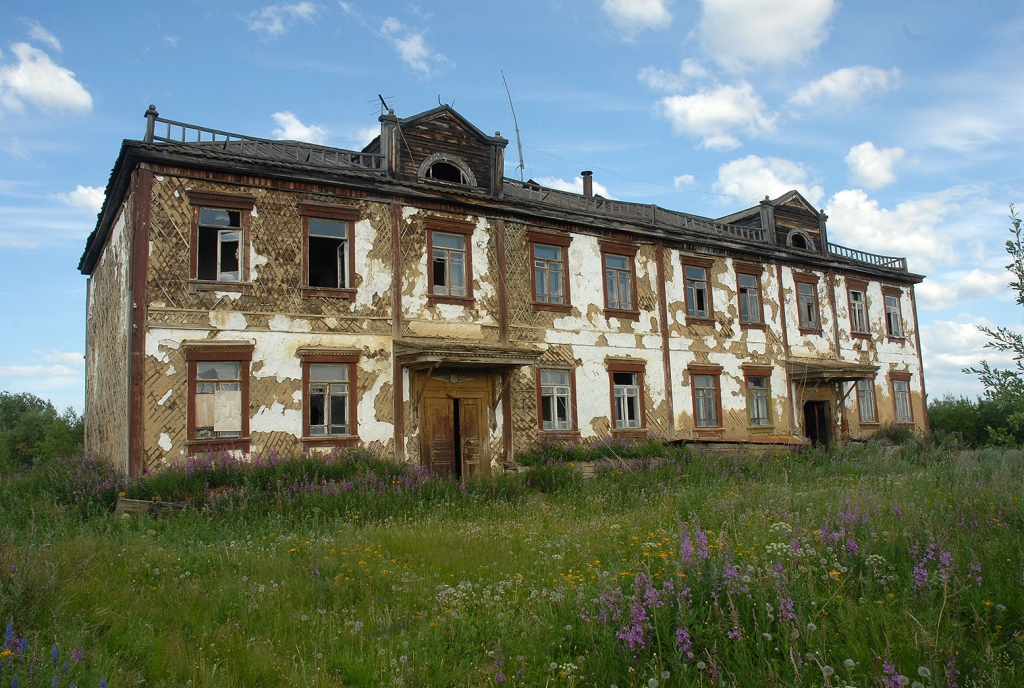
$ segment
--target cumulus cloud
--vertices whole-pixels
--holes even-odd
[[[838,6],[837,0],[702,0],[702,14],[697,30],[703,48],[724,68],[738,72],[765,66],[775,67],[802,61],[828,38],[827,23]]]
[[[796,162],[779,158],[761,158],[755,155],[750,155],[725,164],[719,168],[718,179],[713,185],[715,191],[756,202],[766,195],[775,198],[791,190],[797,190],[811,203],[817,206],[825,195],[821,186],[811,184],[811,175],[805,166]]]
[[[844,159],[850,170],[850,179],[852,183],[872,190],[881,188],[896,181],[897,177],[893,171],[894,165],[905,156],[904,149],[897,147],[878,150],[871,141],[869,141],[852,147]]]
[[[41,110],[52,111],[63,110],[82,113],[89,112],[92,107],[92,97],[71,71],[54,63],[46,53],[25,43],[16,43],[11,48],[18,63],[0,66],[0,108],[19,113],[23,111],[26,102]]]
[[[422,33],[415,33],[399,21],[393,17],[388,17],[384,22],[381,29],[381,33],[392,45],[403,62],[413,69],[430,76],[432,65],[446,64],[449,60],[439,53],[435,53],[427,43]]]
[[[38,21],[32,20],[26,20],[29,30],[29,35],[30,39],[44,43],[48,45],[58,52],[62,52],[62,45],[55,35],[41,25]]]
[[[664,29],[670,25],[672,18],[667,6],[671,4],[670,0],[603,0],[601,7],[602,11],[609,17],[615,26],[623,32],[624,39],[628,41],[633,40],[638,32],[645,29]]]
[[[674,176],[673,179],[674,186],[677,188],[682,188],[690,186],[694,184],[696,180],[694,176],[689,174],[682,174],[684,175]]]
[[[696,61],[689,58],[682,62],[679,74],[649,66],[642,68],[637,75],[637,79],[653,90],[677,93],[686,89],[690,82],[695,79],[708,77],[708,71]]]
[[[896,68],[886,70],[865,65],[837,69],[836,70],[798,89],[789,99],[790,104],[798,107],[831,110],[849,106],[874,93],[885,93],[899,86],[901,71]]]
[[[963,368],[977,365],[982,360],[986,360],[996,368],[1014,368],[1013,355],[984,348],[989,339],[978,327],[996,328],[996,324],[984,318],[974,318],[966,316],[955,320],[939,320],[921,326],[920,332],[926,379],[930,398],[935,399],[947,393],[972,397],[982,394],[982,387],[975,376],[962,373]],[[1016,326],[1014,330],[1024,334],[1024,327]],[[926,285],[927,281],[917,287],[917,294]]]
[[[984,270],[975,268],[965,274],[953,273],[952,278],[944,281],[941,277],[927,279],[917,287],[918,302],[922,311],[943,311],[963,303],[972,303],[982,299],[1003,297],[1009,300],[1011,293],[1007,285],[1013,280],[1011,274],[1003,269]]]
[[[733,132],[739,130],[751,136],[774,131],[777,115],[767,113],[765,104],[748,82],[742,81],[736,86],[721,86],[712,90],[703,90],[690,95],[674,95],[663,98],[659,103],[659,111],[672,123],[673,133],[701,138],[701,146],[706,149],[726,150],[738,147],[742,144]]]
[[[538,177],[533,180],[539,184],[546,187],[562,191],[583,194],[583,178],[577,175],[572,181],[567,181],[561,178],[555,177]],[[601,183],[593,181],[593,193],[609,199],[615,199],[609,193],[606,187]]]
[[[352,142],[360,149],[364,147],[374,140],[373,139],[380,135],[381,131],[379,126],[375,127],[369,127],[359,128],[354,134],[349,137]]]
[[[290,111],[272,113],[272,117],[278,126],[271,134],[278,140],[288,140],[301,141],[323,145],[327,139],[327,130],[317,125],[305,125]]]
[[[840,244],[880,254],[908,257],[911,270],[928,272],[936,263],[954,264],[957,256],[950,238],[941,234],[937,228],[949,214],[958,208],[957,201],[969,193],[964,189],[954,188],[917,199],[900,203],[892,210],[882,208],[877,200],[871,198],[861,189],[843,190],[833,196],[826,207],[830,240]]]
[[[62,202],[70,206],[95,213],[99,212],[102,206],[105,196],[105,188],[79,185],[76,185],[75,190],[67,193],[61,193],[57,194],[57,198]]]
[[[83,360],[81,354],[74,354],[78,357],[76,361],[67,360],[68,365],[58,363],[49,365],[38,364],[24,365],[0,365],[0,388],[13,392],[28,392],[48,398],[59,409],[70,405],[82,408],[82,392],[84,383]]]
[[[266,6],[261,9],[250,14],[247,19],[249,29],[273,38],[283,34],[298,20],[311,21],[317,16],[318,12],[313,3],[305,1],[293,4],[277,4]]]

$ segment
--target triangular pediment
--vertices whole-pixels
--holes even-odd
[[[403,129],[412,128],[421,129],[429,129],[433,126],[450,131],[457,130],[478,140],[482,143],[490,144],[501,138],[489,136],[448,105],[443,105],[431,110],[398,120]]]
[[[771,203],[777,207],[783,206],[794,211],[808,213],[818,217],[819,212],[799,191],[792,190],[775,199]]]

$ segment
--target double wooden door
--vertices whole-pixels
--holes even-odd
[[[453,385],[442,379],[428,381],[420,406],[420,429],[422,460],[431,472],[467,478],[489,476],[487,417],[487,391],[479,384],[463,384]]]

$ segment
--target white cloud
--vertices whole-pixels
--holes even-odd
[[[674,186],[677,188],[683,188],[691,185],[695,183],[695,176],[688,174],[682,174],[684,175],[674,176],[673,178]]]
[[[839,4],[834,0],[702,0],[703,12],[697,28],[703,48],[722,66],[732,71],[742,71],[753,67],[768,66],[778,67],[790,63],[802,61],[828,38],[827,23]]]
[[[920,331],[926,380],[930,399],[934,400],[947,393],[972,397],[982,394],[982,387],[975,376],[963,373],[962,368],[978,365],[981,360],[986,360],[997,368],[1015,368],[1011,355],[984,347],[990,338],[978,329],[983,326],[995,328],[995,324],[986,319],[963,316],[960,320],[938,321],[922,325]],[[1024,334],[1024,328],[1018,326],[1013,329]],[[918,294],[925,284],[917,286]]]
[[[850,169],[850,182],[872,190],[881,188],[896,181],[897,177],[893,171],[894,164],[905,156],[904,149],[897,147],[878,150],[871,141],[869,141],[852,147],[844,160]]]
[[[388,17],[384,22],[381,29],[381,33],[393,46],[402,61],[412,68],[429,76],[431,71],[431,64],[444,64],[449,61],[441,53],[434,53],[431,47],[427,44],[423,34],[413,32],[394,17]]]
[[[766,195],[775,198],[794,189],[800,192],[808,201],[817,206],[825,195],[821,186],[811,185],[809,172],[802,164],[779,158],[761,158],[755,155],[751,155],[725,164],[719,168],[718,179],[713,185],[715,191],[748,200],[753,203],[758,201]]]
[[[567,181],[561,178],[555,177],[538,177],[533,180],[539,184],[546,187],[562,191],[583,194],[583,181],[582,177],[578,176],[571,181]],[[615,199],[609,193],[606,187],[598,182],[593,181],[593,193],[609,199]]]
[[[837,69],[815,81],[809,83],[798,89],[788,100],[791,105],[807,108],[815,107],[824,110],[831,110],[852,105],[871,93],[885,93],[898,87],[901,75],[900,69],[885,70],[865,65]]]
[[[910,270],[925,271],[940,263],[953,264],[958,257],[951,239],[937,231],[936,227],[952,212],[958,209],[957,201],[967,195],[967,189],[954,188],[914,200],[899,203],[893,210],[884,209],[861,189],[844,190],[837,193],[829,200],[827,206],[829,239],[835,243],[885,255],[904,256],[908,258]]]
[[[173,48],[177,47],[180,39],[176,36],[170,35],[165,35],[162,40],[168,45]]]
[[[105,197],[105,189],[101,187],[96,187],[77,185],[74,191],[66,193],[61,193],[57,194],[57,198],[62,202],[68,205],[95,213],[99,212]]]
[[[1011,274],[1003,269],[984,269],[974,268],[965,274],[957,273],[950,275],[953,279],[943,281],[942,277],[928,278],[917,288],[919,306],[922,311],[943,311],[962,303],[976,303],[979,299],[999,298],[1010,299],[1012,294],[1008,286],[1012,279]]]
[[[58,52],[62,52],[62,47],[60,42],[54,34],[41,25],[38,21],[32,20],[26,20],[29,30],[29,37],[34,40],[39,41],[48,45]]]
[[[624,40],[632,41],[638,32],[645,29],[651,29],[655,30],[667,28],[671,24],[672,16],[666,6],[671,4],[671,0],[603,0],[601,9],[623,33]]]
[[[298,20],[311,21],[319,14],[313,3],[304,1],[294,4],[280,4],[270,5],[250,14],[247,20],[249,29],[273,37],[278,36],[286,32],[288,28]]]
[[[689,58],[684,60],[678,74],[650,66],[642,68],[637,75],[638,80],[646,84],[651,90],[670,92],[679,92],[684,90],[693,79],[704,78],[708,76],[707,70],[696,61]]]
[[[349,139],[360,149],[364,147],[374,140],[373,139],[380,135],[381,131],[379,126],[375,127],[369,127],[359,128]]]
[[[701,137],[701,146],[707,149],[726,150],[738,147],[742,144],[731,131],[741,130],[751,136],[774,131],[777,114],[767,114],[764,102],[754,91],[752,85],[742,80],[737,86],[721,86],[714,90],[703,90],[691,95],[674,95],[663,98],[659,103],[660,112],[672,123],[674,134]]]
[[[27,392],[49,399],[59,410],[71,404],[81,410],[84,385],[83,361],[79,353],[77,361],[73,362],[74,368],[62,364],[44,365],[40,364],[24,365],[0,365],[0,388],[14,393]]]
[[[84,365],[84,358],[82,352],[64,352],[52,350],[48,353],[43,355],[44,359],[52,363],[61,363],[81,367]]]
[[[305,125],[290,111],[272,113],[272,117],[278,126],[271,134],[278,140],[288,140],[301,141],[323,145],[327,139],[327,130],[317,125]]]
[[[14,112],[22,112],[26,102],[42,110],[67,110],[75,112],[89,112],[92,107],[92,96],[74,77],[74,73],[55,64],[46,53],[25,43],[15,43],[11,48],[18,61],[16,65],[7,65],[0,67],[0,106]]]

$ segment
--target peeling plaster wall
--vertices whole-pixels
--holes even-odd
[[[130,270],[131,237],[133,229],[127,222],[132,201],[130,197],[122,207],[112,227],[110,236],[88,282],[86,325],[86,359],[85,400],[86,418],[85,448],[88,452],[102,457],[126,473],[128,469],[129,414],[129,328],[131,307]]]

